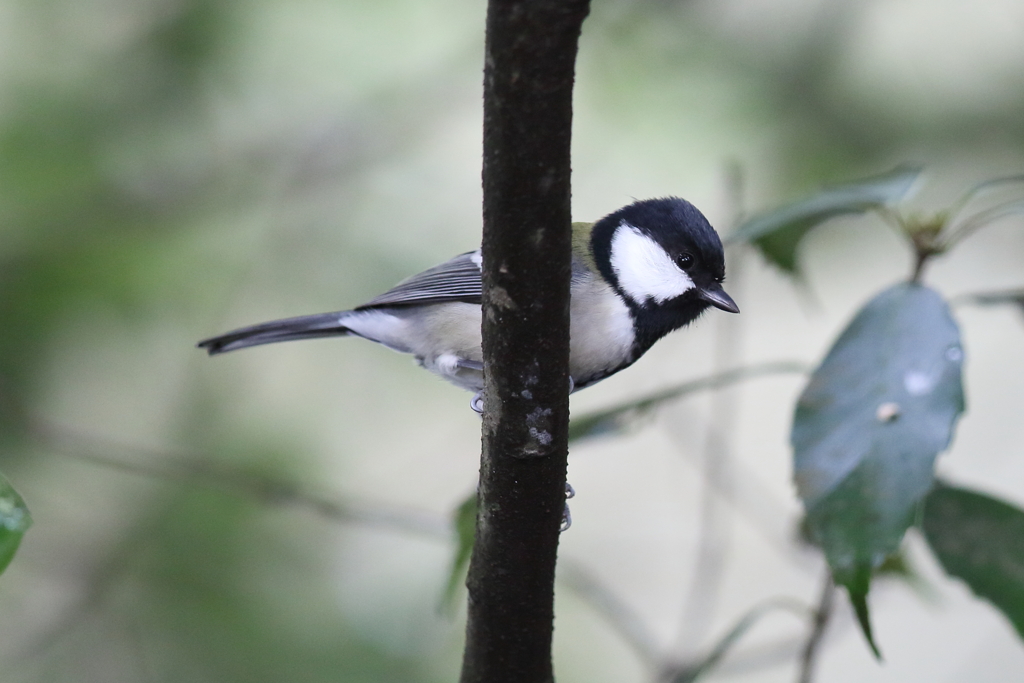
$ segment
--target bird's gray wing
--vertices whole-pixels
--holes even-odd
[[[482,284],[479,251],[463,254],[437,266],[405,280],[386,292],[354,310],[361,311],[372,309],[451,302],[482,303]],[[202,341],[198,344],[212,355],[252,346],[284,341],[345,335],[353,333],[344,322],[352,311],[340,311],[279,320],[243,328]]]
[[[406,279],[391,289],[355,309],[360,310],[392,306],[423,305],[455,301],[478,304],[482,302],[482,280],[479,250],[462,254],[446,262]]]

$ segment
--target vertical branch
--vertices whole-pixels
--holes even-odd
[[[580,28],[589,8],[589,0],[490,0],[487,15],[484,92],[483,233],[483,344],[485,371],[483,438],[475,546],[467,580],[469,592],[467,633],[461,681],[465,683],[541,683],[553,680],[550,650],[553,628],[554,568],[564,498],[568,427],[569,285],[571,268],[570,152],[574,67]]]
[[[677,643],[685,650],[695,651],[710,627],[721,590],[732,537],[732,507],[727,505],[734,497],[734,449],[737,415],[737,394],[735,389],[727,388],[712,396],[702,463],[704,476],[700,517],[700,532],[692,578],[683,611]],[[718,316],[713,371],[720,373],[739,364],[742,354],[743,320],[738,316]],[[734,162],[726,168],[725,191],[729,228],[734,231],[742,222],[744,211],[742,171]],[[734,252],[729,264],[729,285],[734,297],[741,298],[743,287],[741,262],[744,254]]]

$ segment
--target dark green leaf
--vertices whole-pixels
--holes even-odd
[[[477,507],[477,495],[475,491],[457,507],[452,516],[453,524],[456,534],[457,546],[454,554],[447,584],[442,600],[442,607],[448,610],[452,610],[459,586],[463,583],[474,545]]]
[[[873,635],[867,602],[867,595],[869,590],[872,570],[868,564],[860,564],[855,567],[853,571],[848,574],[844,583],[847,588],[856,617],[869,646],[876,658],[881,659],[881,654]]]
[[[870,642],[866,597],[872,571],[897,549],[933,482],[934,458],[949,444],[956,421],[964,406],[961,378],[962,356],[959,331],[944,300],[933,290],[917,284],[900,284],[881,293],[864,307],[844,331],[812,377],[797,404],[791,439],[794,450],[794,478],[807,512],[807,525],[813,541],[823,549],[837,583],[847,587]]]
[[[904,545],[893,554],[887,556],[873,572],[872,577],[900,581],[915,592],[921,599],[934,601],[937,596],[936,590],[921,574],[908,556]],[[811,534],[806,517],[802,517],[797,527],[797,537],[800,541],[818,549],[814,539],[811,538]]]
[[[1024,639],[1024,510],[980,493],[940,484],[935,487],[926,498],[922,523],[925,537],[947,573],[965,581],[975,594],[990,601],[1008,617],[1020,635]]]
[[[720,388],[736,382],[751,378],[768,375],[794,373],[807,373],[807,367],[800,363],[789,361],[780,361],[759,365],[739,368],[677,385],[644,398],[631,401],[612,408],[572,418],[570,423],[569,434],[570,442],[581,439],[619,433],[624,430],[650,411],[669,401],[700,391]]]
[[[23,500],[3,475],[0,475],[0,574],[4,571],[12,560],[19,546],[23,536],[32,522],[30,514]]]
[[[920,174],[921,169],[914,167],[899,167],[885,174],[826,188],[811,197],[756,216],[744,222],[731,237],[730,241],[740,240],[753,242],[768,260],[789,273],[797,272],[796,250],[803,237],[816,226],[832,218],[842,215],[863,213],[869,210],[893,204],[902,199]]]

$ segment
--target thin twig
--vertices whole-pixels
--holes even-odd
[[[734,625],[708,652],[684,663],[675,663],[659,654],[654,637],[637,614],[583,566],[570,560],[562,560],[559,565],[559,583],[570,589],[606,620],[609,624],[636,653],[640,660],[656,672],[657,680],[675,683],[695,680],[713,669],[719,670],[727,653],[733,665],[729,668],[747,673],[778,664],[793,658],[804,641],[796,638],[780,640],[742,652],[733,653],[732,649],[739,639],[761,618],[772,612],[785,611],[802,618],[815,615],[813,609],[797,599],[786,597],[768,599],[749,610]]]
[[[761,377],[783,374],[810,374],[811,366],[799,361],[771,361],[764,363],[735,368],[682,383],[638,400],[632,400],[614,407],[575,417],[570,426],[570,439],[574,441],[600,436],[620,431],[640,417],[658,408],[664,403],[700,392],[725,388],[735,383]]]
[[[825,631],[832,614],[834,600],[835,588],[831,574],[826,569],[826,576],[818,606],[812,617],[810,633],[804,646],[800,662],[798,683],[812,683],[814,667],[819,653]]]
[[[718,666],[733,647],[758,621],[766,615],[776,611],[786,611],[803,618],[810,613],[810,609],[800,601],[786,597],[779,597],[764,601],[747,611],[707,654],[688,663],[664,667],[660,680],[670,683],[693,683]]]
[[[149,478],[217,488],[245,496],[268,506],[292,506],[308,510],[323,518],[340,523],[354,523],[414,533],[450,541],[452,533],[450,521],[442,516],[374,503],[361,503],[346,501],[304,490],[292,483],[243,471],[213,467],[201,461],[163,458],[159,464],[135,462],[65,447],[53,450],[64,457]]]
[[[734,677],[747,675],[772,668],[788,665],[797,659],[804,644],[804,638],[800,636],[790,636],[772,639],[760,644],[748,646],[742,650],[731,654],[728,660],[721,663],[715,670],[720,678]]]

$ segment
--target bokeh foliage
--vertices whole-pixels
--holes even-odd
[[[214,375],[192,343],[250,315],[283,315],[357,303],[417,269],[474,245],[478,207],[478,104],[482,32],[481,3],[455,0],[333,3],[215,0],[92,2],[7,0],[0,9],[0,468],[27,499],[36,520],[0,585],[4,680],[450,681],[458,658],[458,623],[427,619],[443,589],[448,546],[375,529],[368,533],[276,507],[290,487],[339,490],[348,459],[411,461],[448,413],[405,397],[422,395],[386,376],[345,377],[297,372],[268,389],[253,376],[273,372],[269,360],[229,375]],[[614,1],[597,3],[584,31],[579,71],[575,188],[588,220],[635,195],[698,192],[730,157],[746,167],[752,206],[765,207],[911,160],[947,174],[951,186],[1004,173],[1024,156],[1024,87],[992,66],[999,97],[881,97],[898,79],[862,87],[851,33],[876,11],[875,2],[808,3],[784,21],[737,3]],[[439,559],[425,570],[419,602],[402,597],[409,588],[384,576],[373,615],[350,609],[336,589],[360,571],[374,573],[373,544],[427,544]],[[384,384],[395,403],[376,403],[376,413],[273,412],[335,382],[337,394],[372,383]],[[998,577],[941,558],[958,537],[951,526],[948,538],[931,540],[945,567],[1002,608]],[[592,413],[576,429],[617,429],[655,405],[634,403]],[[311,430],[342,432],[355,423],[371,423],[378,435],[354,438],[320,459]],[[441,521],[467,490],[473,467],[464,476],[426,505]],[[659,371],[669,389],[708,371],[680,361]],[[406,425],[421,432],[392,454],[376,444]],[[925,506],[924,533],[937,539],[936,525],[953,502]],[[352,487],[345,495],[405,503],[396,492]],[[775,263],[807,265],[791,238]],[[979,506],[980,524],[1006,511],[996,503]],[[287,389],[293,393],[260,409],[256,397]],[[228,487],[195,472],[233,472]],[[717,194],[708,189],[701,202],[713,207]],[[410,617],[403,610],[409,603],[426,605]],[[762,17],[753,29],[738,16]]]

